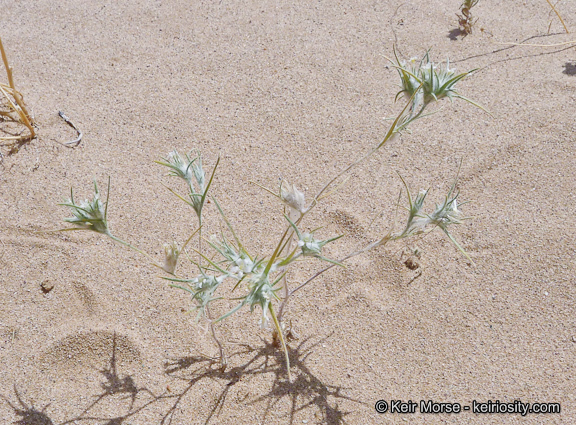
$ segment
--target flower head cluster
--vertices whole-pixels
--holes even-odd
[[[242,255],[242,252],[240,256],[235,257],[233,261],[235,265],[230,269],[231,273],[234,273],[241,277],[246,274],[252,273],[255,268],[255,264],[250,257],[246,255]]]
[[[262,316],[259,324],[264,328],[268,327],[269,322],[268,313],[270,308],[270,304],[273,299],[280,299],[275,293],[281,288],[276,288],[277,283],[281,280],[284,274],[280,275],[274,282],[271,282],[270,275],[275,272],[275,267],[264,267],[261,261],[252,271],[245,274],[241,274],[241,276],[230,274],[226,277],[232,277],[239,280],[239,283],[246,278],[248,283],[248,292],[245,296],[241,297],[242,301],[230,311],[219,318],[217,321],[225,319],[243,307],[249,304],[251,312],[259,305],[262,309]]]
[[[458,194],[452,196],[448,195],[441,204],[437,204],[435,211],[431,214],[429,216],[430,223],[439,227],[443,230],[447,229],[450,224],[461,224],[463,218],[460,210],[458,210],[458,205],[457,198]]]
[[[339,263],[333,260],[327,258],[322,255],[322,249],[325,245],[342,237],[344,235],[337,236],[329,239],[323,240],[316,239],[314,236],[314,231],[302,233],[292,221],[287,217],[286,217],[293,229],[298,239],[297,245],[300,250],[300,252],[294,256],[289,258],[291,262],[300,256],[310,256],[339,265]]]
[[[411,99],[417,92],[421,92],[421,96],[416,96],[415,101],[426,104],[436,101],[446,97],[450,99],[456,97],[468,100],[460,95],[456,90],[456,83],[476,70],[456,74],[455,68],[450,68],[450,63],[448,59],[445,64],[437,65],[429,58],[429,52],[427,52],[419,62],[416,58],[411,58],[408,62],[399,60],[396,55],[396,63],[393,63],[399,74],[401,79],[401,90],[396,96],[403,94]]]
[[[412,58],[408,61],[401,61],[396,57],[397,64],[395,66],[399,74],[401,81],[401,91],[396,94],[396,99],[402,94],[409,98],[416,94],[417,90],[418,92],[422,83],[418,77],[421,65],[415,57]]]
[[[267,274],[261,273],[253,276],[249,281],[248,287],[249,291],[248,295],[244,298],[244,304],[250,305],[251,313],[258,304],[262,310],[262,316],[260,322],[260,326],[263,328],[268,328],[269,324],[268,312],[270,303],[271,303],[272,299],[279,299],[276,293],[280,288],[274,289],[275,285],[279,282],[281,278],[279,278],[273,283],[271,283]]]
[[[186,154],[184,158],[175,150],[168,154],[166,158],[164,158],[160,161],[155,161],[159,164],[170,168],[169,175],[181,178],[186,181],[188,188],[190,201],[184,200],[192,206],[200,218],[201,213],[208,188],[206,184],[206,176],[203,168],[201,155],[198,153],[196,157],[191,159],[190,155]]]
[[[413,200],[408,190],[409,207],[407,208],[409,213],[407,223],[404,230],[401,234],[397,235],[402,238],[419,234],[424,232],[429,222],[429,220],[425,213],[422,212],[423,205],[429,190],[421,190]]]
[[[461,80],[475,71],[473,70],[457,74],[455,68],[451,68],[449,60],[444,64],[437,65],[431,61],[428,51],[420,60],[413,58],[408,61],[400,60],[394,50],[395,60],[389,60],[397,70],[401,80],[401,90],[396,94],[396,99],[402,95],[410,99],[409,104],[397,119],[390,134],[398,134],[407,129],[408,125],[417,119],[425,116],[424,111],[427,106],[444,98],[452,99],[460,98],[484,110],[479,104],[459,94],[455,85]]]
[[[192,179],[193,175],[192,170],[192,166],[195,160],[194,158],[192,161],[187,153],[184,159],[175,149],[167,154],[166,158],[162,158],[162,161],[155,161],[159,164],[166,166],[170,168],[169,175],[181,178],[185,180],[188,184],[192,184]]]
[[[184,290],[192,295],[192,299],[195,303],[193,309],[198,310],[197,320],[206,315],[206,308],[209,303],[220,298],[214,297],[214,293],[222,282],[226,279],[227,275],[215,276],[206,274],[201,270],[201,274],[192,279],[164,278],[168,280],[185,284],[187,286],[172,284],[171,286]]]
[[[231,243],[228,239],[222,236],[222,240],[217,240],[214,235],[209,243],[212,247],[224,257],[224,261],[228,263],[229,271],[233,277],[240,279],[245,275],[253,272],[260,266],[261,262],[258,261],[250,256],[246,250],[241,246],[238,248]]]
[[[417,196],[413,199],[405,182],[402,180],[406,188],[408,195],[409,205],[407,209],[409,213],[405,228],[401,232],[391,235],[391,239],[397,240],[424,233],[432,230],[437,227],[441,229],[461,252],[470,260],[470,258],[450,233],[448,229],[452,224],[461,224],[462,220],[466,219],[458,208],[462,203],[457,202],[458,193],[454,193],[455,187],[455,183],[450,189],[448,193],[442,202],[436,205],[435,209],[430,215],[422,211],[424,202],[429,190],[421,190]]]
[[[312,234],[306,232],[299,235],[299,239],[297,244],[302,250],[302,256],[315,256],[320,255],[322,247],[322,241],[316,240]]]
[[[94,196],[92,201],[86,200],[77,203],[75,202],[72,189],[71,190],[70,199],[60,205],[69,207],[72,211],[73,217],[66,218],[63,220],[73,224],[78,227],[69,230],[89,230],[104,234],[109,235],[108,226],[106,216],[107,215],[106,206],[107,202],[103,203],[101,200],[96,181],[94,181]]]

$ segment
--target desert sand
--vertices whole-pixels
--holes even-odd
[[[118,425],[155,424],[567,424],[576,423],[576,245],[575,241],[576,181],[575,151],[576,53],[574,44],[559,44],[576,40],[576,3],[562,0],[557,7],[570,31],[569,35],[544,0],[480,1],[473,11],[478,20],[471,35],[457,36],[459,0],[407,1],[302,2],[150,1],[50,1],[1,2],[0,32],[17,85],[36,121],[38,137],[18,147],[5,143],[0,147],[0,422],[29,425],[96,424]],[[391,244],[350,260],[345,268],[334,268],[294,295],[284,316],[299,338],[288,342],[293,382],[288,381],[282,351],[272,345],[271,331],[259,327],[260,310],[244,309],[216,326],[230,359],[223,373],[207,359],[218,354],[205,322],[195,323],[189,295],[169,286],[162,273],[141,255],[93,232],[49,232],[68,227],[62,220],[72,214],[61,204],[73,188],[78,199],[92,198],[94,179],[104,194],[111,177],[108,217],[112,232],[162,261],[164,242],[184,242],[197,227],[194,212],[164,187],[183,188],[156,161],[174,149],[184,153],[199,149],[209,173],[221,158],[211,190],[250,253],[270,257],[286,225],[280,201],[251,182],[276,190],[280,177],[298,186],[310,200],[328,179],[380,142],[405,101],[393,102],[401,81],[388,60],[395,44],[400,58],[420,57],[428,50],[436,63],[448,59],[460,71],[479,70],[457,84],[458,92],[484,106],[491,115],[461,100],[438,102],[438,113],[415,122],[411,129],[349,173],[349,180],[311,212],[303,226],[323,237],[346,235],[325,249],[335,259],[370,242],[403,224],[406,212],[396,207],[404,178],[413,191],[430,188],[427,211],[447,193],[461,165],[457,187],[467,220],[450,230],[474,262],[462,255],[441,231]],[[377,414],[374,407],[377,400],[430,400],[471,406],[473,401],[560,403],[562,413],[548,414]],[[205,236],[225,229],[213,203],[205,205]],[[311,261],[299,264],[289,276],[294,286],[323,266]],[[57,115],[63,110],[84,134],[77,148],[63,146],[77,134]],[[184,258],[176,272],[190,278],[199,272]],[[222,314],[239,301],[216,302],[215,313]],[[407,254],[417,249],[420,257],[406,265]],[[528,43],[553,47],[504,45],[498,43]]]

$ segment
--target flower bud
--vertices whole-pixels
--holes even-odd
[[[163,268],[167,273],[174,274],[178,259],[180,251],[176,243],[172,242],[171,244],[164,244],[164,249],[165,257],[164,264]]]

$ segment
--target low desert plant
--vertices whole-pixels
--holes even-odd
[[[0,38],[0,52],[7,75],[8,84],[0,83],[0,91],[3,100],[0,106],[0,120],[18,125],[23,125],[28,131],[27,133],[13,134],[6,136],[0,134],[0,141],[17,144],[30,140],[36,137],[36,133],[34,127],[34,122],[24,102],[22,94],[15,88],[12,69],[9,65],[6,53]],[[16,127],[15,131],[19,131]]]
[[[434,65],[427,52],[421,60],[400,61],[397,56],[394,64],[401,78],[401,90],[396,97],[405,96],[406,105],[394,120],[382,141],[331,179],[307,203],[305,194],[286,181],[281,181],[278,191],[265,189],[276,196],[284,207],[282,232],[271,255],[259,255],[248,251],[215,197],[210,198],[227,230],[207,239],[202,237],[203,226],[202,219],[207,198],[219,161],[215,162],[208,182],[201,155],[182,155],[175,150],[157,162],[169,169],[169,174],[184,182],[186,189],[186,195],[168,189],[192,208],[198,220],[198,227],[180,248],[175,242],[164,246],[165,257],[163,269],[168,275],[164,277],[173,286],[189,293],[197,320],[206,320],[219,349],[221,366],[226,366],[223,343],[216,336],[215,325],[245,307],[261,310],[260,325],[272,330],[275,340],[280,342],[285,355],[288,378],[290,380],[290,367],[285,335],[288,329],[283,318],[291,296],[311,283],[320,275],[334,267],[342,266],[349,259],[386,244],[430,232],[436,228],[441,229],[462,253],[467,256],[450,232],[450,227],[464,219],[459,209],[460,205],[455,182],[445,197],[430,212],[423,207],[429,191],[421,191],[414,197],[403,180],[408,200],[406,222],[400,230],[393,229],[377,237],[372,242],[337,259],[329,258],[324,251],[325,246],[339,239],[343,235],[335,235],[324,238],[318,237],[319,230],[303,231],[306,216],[319,202],[335,190],[332,186],[344,175],[378,150],[387,142],[407,130],[414,121],[430,114],[426,109],[445,98],[468,100],[456,91],[456,84],[473,71],[457,74],[448,61],[442,66]],[[65,220],[75,226],[66,230],[88,230],[103,234],[141,253],[142,251],[112,235],[109,229],[107,215],[108,198],[102,203],[96,183],[93,200],[77,203],[73,196],[63,204],[72,210],[73,217]],[[294,285],[287,277],[287,271],[302,261],[316,261],[326,263],[325,267],[304,281]],[[177,264],[196,232],[198,234],[197,260],[186,254],[199,271],[196,275],[189,277],[177,275]],[[209,308],[213,303],[226,297],[237,302],[236,306],[219,317],[213,317]]]

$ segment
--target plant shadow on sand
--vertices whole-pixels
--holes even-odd
[[[269,392],[244,403],[248,405],[264,404],[262,419],[264,423],[276,405],[286,398],[290,401],[289,423],[294,424],[296,412],[312,407],[322,416],[322,423],[336,425],[345,423],[344,417],[349,413],[340,409],[338,401],[346,400],[361,404],[366,404],[341,393],[345,388],[323,383],[305,364],[306,359],[323,340],[309,345],[310,338],[303,341],[295,348],[289,348],[294,380],[290,383],[287,379],[283,353],[271,343],[264,341],[264,346],[256,349],[246,344],[241,344],[238,352],[232,354],[231,358],[240,356],[249,358],[242,366],[231,367],[224,371],[215,367],[213,360],[202,356],[184,357],[170,360],[165,363],[165,373],[174,380],[173,388],[183,384],[179,391],[170,390],[158,395],[144,387],[138,387],[132,375],[119,375],[116,365],[116,341],[114,337],[109,365],[100,371],[104,378],[100,385],[101,392],[92,396],[93,400],[77,415],[61,422],[54,421],[49,415],[50,403],[40,409],[36,408],[33,402],[27,402],[14,385],[15,402],[0,394],[0,396],[13,411],[15,425],[61,425],[86,423],[108,425],[125,425],[129,419],[135,419],[148,408],[161,412],[161,418],[157,421],[158,425],[169,425],[180,418],[176,417],[187,397],[197,384],[205,380],[215,381],[222,384],[222,389],[216,396],[204,423],[218,423],[217,418],[224,408],[230,389],[242,379],[262,375],[270,374],[274,377],[273,385]],[[104,405],[109,406],[113,405],[116,412],[124,410],[125,414],[105,416],[92,413],[100,410]]]
[[[573,76],[576,75],[576,61],[572,61],[574,62],[568,62],[564,65],[564,69],[565,68],[563,72],[564,74]]]
[[[118,373],[116,363],[116,334],[114,334],[110,361],[107,367],[99,371],[106,378],[100,385],[102,393],[92,396],[94,400],[79,414],[72,418],[61,422],[56,422],[51,419],[46,411],[50,405],[46,405],[42,410],[37,410],[32,403],[28,405],[19,394],[15,385],[14,390],[18,405],[13,403],[6,396],[0,396],[12,409],[15,417],[22,418],[12,423],[18,425],[62,425],[89,421],[89,423],[99,423],[105,425],[121,425],[127,419],[136,415],[158,400],[161,396],[156,396],[146,388],[138,388],[133,378],[129,375],[122,376]],[[117,403],[117,411],[126,408],[126,414],[113,417],[97,416],[91,413],[99,408],[102,403]],[[147,400],[142,401],[142,393]],[[127,408],[124,400],[129,400]]]
[[[75,418],[62,422],[62,425],[84,420],[89,420],[106,421],[105,425],[120,425],[126,419],[135,415],[153,403],[158,397],[146,388],[138,388],[132,376],[128,375],[121,377],[117,371],[116,362],[116,337],[114,334],[111,357],[109,367],[98,371],[103,375],[106,380],[99,385],[103,392],[95,396],[95,400],[89,405]],[[91,416],[90,412],[106,399],[112,398],[120,400],[129,400],[129,404],[126,414],[112,418],[104,418]],[[135,405],[138,400],[141,393],[149,396],[149,400],[135,408]]]
[[[50,418],[45,412],[45,411],[49,405],[47,405],[41,410],[37,410],[32,403],[29,405],[25,402],[14,385],[14,391],[18,404],[13,404],[8,398],[1,396],[4,400],[13,410],[16,417],[21,418],[12,424],[21,425],[54,425],[53,421]]]
[[[463,34],[463,33],[460,28],[455,28],[451,30],[450,30],[447,36],[450,40],[455,41],[457,41],[459,36]]]
[[[265,404],[262,422],[266,422],[267,417],[277,404],[287,397],[290,402],[290,410],[287,423],[294,424],[296,412],[315,406],[322,419],[322,423],[333,425],[345,423],[344,417],[351,412],[342,411],[338,405],[338,400],[346,400],[361,404],[366,404],[342,393],[344,388],[323,383],[305,364],[306,359],[324,339],[306,347],[311,338],[307,338],[295,348],[288,347],[294,377],[293,381],[288,383],[283,353],[271,343],[264,341],[264,346],[256,349],[247,344],[241,344],[242,349],[230,357],[248,355],[249,359],[244,365],[230,368],[225,371],[210,368],[206,363],[211,361],[203,357],[187,357],[176,359],[166,363],[165,370],[168,375],[175,377],[185,370],[185,374],[177,377],[188,384],[179,394],[173,396],[175,401],[161,424],[171,424],[171,414],[176,411],[180,402],[196,383],[204,379],[211,379],[226,382],[223,388],[205,421],[206,425],[222,411],[231,387],[246,377],[271,374],[274,376],[273,386],[268,393],[257,397],[245,404],[255,405],[261,403]]]

